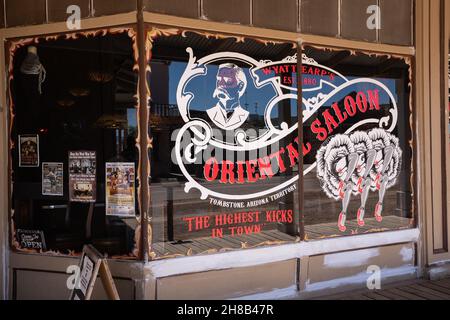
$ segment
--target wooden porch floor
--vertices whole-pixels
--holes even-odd
[[[420,279],[403,282],[389,284],[379,290],[371,290],[353,291],[350,293],[343,293],[335,295],[315,298],[317,300],[450,300],[450,278],[446,279],[438,280],[430,280]]]

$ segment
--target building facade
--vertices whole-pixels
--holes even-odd
[[[450,274],[449,220],[449,94],[450,0],[289,0],[277,1],[255,0],[232,1],[200,0],[107,0],[7,0],[0,3],[1,65],[0,151],[0,205],[0,297],[6,299],[67,299],[70,294],[70,266],[78,266],[83,246],[90,244],[106,256],[121,299],[239,299],[308,298],[376,284],[421,277],[438,278]],[[101,286],[96,286],[93,298],[105,298]]]

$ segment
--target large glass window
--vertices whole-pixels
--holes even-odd
[[[305,155],[304,168],[304,217],[306,238],[311,239],[401,229],[413,226],[412,201],[413,188],[411,175],[412,143],[411,127],[412,117],[410,102],[409,66],[404,59],[350,52],[323,50],[305,47],[306,58],[303,67],[304,138],[311,151]]]
[[[132,30],[124,29],[113,32],[91,33],[24,40],[10,43],[11,143],[13,247],[18,250],[75,254],[81,251],[84,244],[92,243],[99,250],[112,256],[133,257],[134,241],[134,231],[137,225],[138,206],[136,200],[136,174],[138,167],[138,153],[136,148],[137,126],[136,102],[137,74],[133,69],[135,62],[133,48]]]
[[[400,229],[414,226],[412,210],[413,178],[411,174],[412,145],[409,65],[407,59],[334,50],[303,47],[302,70],[297,70],[297,49],[290,43],[271,43],[252,39],[219,37],[191,32],[171,31],[165,32],[151,31],[152,47],[149,78],[151,96],[149,132],[153,147],[150,153],[153,237],[152,249],[156,258],[227,250],[298,241],[303,235],[306,240]],[[297,71],[302,72],[303,142],[298,139]],[[299,172],[300,152],[304,155],[303,172]],[[299,182],[303,184],[303,200],[299,201]]]
[[[406,58],[307,46],[299,50],[295,43],[270,41],[170,29],[164,30],[152,28],[147,39],[149,102],[148,128],[139,128],[140,117],[147,109],[137,109],[137,49],[133,30],[127,29],[15,41],[10,42],[10,153],[12,192],[11,204],[13,247],[19,251],[77,254],[87,242],[113,257],[135,258],[141,231],[135,231],[140,223],[138,199],[139,183],[139,152],[136,146],[139,133],[148,129],[150,176],[150,257],[154,259],[225,251],[414,227],[413,212],[414,177],[412,173],[413,146],[410,60]]]
[[[149,77],[151,96],[149,129],[153,147],[151,151],[151,181],[153,236],[153,251],[158,257],[228,250],[297,241],[299,237],[298,185],[298,172],[299,142],[296,138],[298,117],[297,110],[295,46],[291,43],[276,44],[248,39],[206,37],[195,32],[153,37]]]

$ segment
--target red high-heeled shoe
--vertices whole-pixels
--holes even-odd
[[[341,212],[338,219],[338,227],[341,232],[345,232],[346,230],[345,222],[346,220],[346,214],[342,212]]]
[[[378,222],[382,222],[383,219],[381,215],[383,206],[382,203],[379,202],[376,204],[375,211],[374,215],[376,219]]]
[[[361,207],[360,207],[357,212],[357,221],[359,226],[362,227],[366,224],[365,223],[363,219],[364,219],[365,209]]]

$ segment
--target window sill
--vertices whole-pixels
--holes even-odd
[[[234,268],[254,266],[293,259],[298,259],[303,257],[345,251],[402,243],[415,242],[419,240],[420,232],[418,228],[401,230],[350,236],[346,237],[314,240],[282,245],[212,254],[177,258],[154,261],[149,262],[146,267],[155,278],[166,277],[176,275]]]

